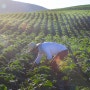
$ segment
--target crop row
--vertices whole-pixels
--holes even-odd
[[[44,12],[40,13],[40,12],[35,13],[31,13],[25,14],[27,13],[12,15],[7,15],[5,16],[1,15],[1,17],[0,22],[1,20],[0,26],[1,30],[0,31],[2,34],[5,30],[6,29],[14,29],[15,32],[16,29],[29,30],[37,32],[40,30],[41,31],[43,30],[47,35],[48,31],[49,33],[55,35],[56,33],[62,36],[65,34],[69,36],[74,35],[74,36],[78,36],[78,34],[83,34],[84,31],[88,31],[86,32],[86,36],[90,28],[90,24],[89,20],[90,20],[89,14],[88,12],[90,11],[86,11],[86,12],[82,14],[82,11],[74,13],[75,14],[71,13],[65,12],[60,11],[62,12],[59,11],[55,12],[50,11],[52,12],[46,12],[42,13]],[[87,15],[85,14],[88,13]],[[81,12],[81,15],[80,13]]]
[[[41,79],[42,78],[46,80],[45,76],[43,76],[43,75],[47,75],[47,73],[42,74],[41,77],[39,73],[43,73],[42,69],[41,67],[41,72],[37,67],[32,73],[27,70],[30,69],[30,60],[34,60],[36,56],[37,55],[31,55],[26,53],[27,48],[27,44],[33,41],[37,43],[39,43],[45,41],[54,41],[60,43],[66,44],[70,52],[68,57],[64,63],[62,63],[61,68],[60,66],[61,71],[65,73],[67,77],[72,81],[69,82],[72,82],[77,85],[77,80],[74,76],[73,74],[74,72],[75,76],[77,71],[77,77],[81,79],[78,79],[83,81],[78,81],[78,85],[80,82],[82,86],[83,84],[81,83],[87,82],[89,78],[90,76],[88,73],[88,66],[89,65],[85,64],[88,60],[89,62],[90,54],[90,29],[90,11],[88,10],[77,10],[63,11],[57,10],[55,11],[46,11],[42,12],[24,13],[5,14],[1,14],[0,17],[0,69],[1,67],[0,71],[4,72],[4,74],[8,77],[4,77],[2,72],[1,74],[0,72],[0,84],[2,84],[2,83],[8,87],[8,88],[12,88],[14,87],[10,87],[8,84],[12,85],[13,84],[9,81],[11,80],[15,80],[17,79],[19,83],[18,84],[14,84],[14,86],[16,85],[20,86],[17,88],[20,88],[21,86],[20,87],[21,83],[24,89],[24,84],[22,83],[26,83],[27,81],[26,87],[31,88],[32,86],[32,89],[39,81],[36,76],[33,74],[36,72],[40,78]],[[78,73],[79,72],[78,69],[85,73],[88,77],[87,78],[82,75],[82,77],[78,76],[82,74],[83,73]],[[51,83],[48,79],[47,83],[46,81],[40,81],[41,82],[45,82],[41,84],[43,85],[48,83],[48,85],[53,85],[53,83]],[[43,69],[48,69],[49,72],[48,72],[51,76],[52,78],[52,75],[47,67],[43,67]],[[32,82],[32,83],[29,83],[27,82],[28,78],[30,78]],[[78,63],[81,67],[81,68],[75,64],[77,61],[75,60],[78,60]],[[37,80],[37,83],[33,81],[36,80]],[[7,72],[5,72],[5,67],[6,69]],[[36,84],[33,86],[33,82],[34,83]],[[6,84],[6,80],[8,80],[7,82]],[[30,75],[30,76],[27,75],[31,74]],[[15,76],[16,78],[16,79],[14,78]],[[16,83],[16,82],[17,81],[13,82]],[[11,74],[11,79],[10,77]],[[3,80],[4,78],[4,82]]]
[[[63,37],[61,36],[67,35],[69,37],[73,36],[77,37],[82,36],[90,36],[89,32],[90,28],[90,23],[89,21],[90,17],[89,15],[90,13],[87,13],[90,11],[86,11],[74,12],[72,10],[70,14],[67,10],[66,12],[62,11],[53,11],[55,12],[50,11],[46,11],[46,12],[27,13],[20,13],[14,14],[0,15],[0,30],[1,36],[1,40],[2,42],[3,39],[4,43],[1,42],[1,48],[2,47],[0,52],[6,52],[7,49],[4,48],[10,48],[10,45],[12,45],[11,48],[14,44],[14,48],[18,49],[18,46],[19,48],[21,43],[26,41],[26,44],[28,40],[26,36],[27,34],[28,36],[29,37],[35,37],[32,39],[37,40],[37,42],[40,42],[41,39],[39,38],[46,38],[46,41],[48,37],[50,39],[48,40],[53,40],[58,37]],[[3,44],[6,46],[4,47],[3,48]],[[33,35],[34,33],[34,36]],[[13,55],[12,56],[13,58]]]

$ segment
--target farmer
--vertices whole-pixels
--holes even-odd
[[[55,42],[44,42],[40,44],[36,44],[33,42],[31,43],[29,43],[28,46],[28,51],[31,52],[35,52],[36,53],[37,51],[38,54],[36,60],[34,62],[34,66],[39,64],[43,55],[45,55],[47,57],[47,61],[50,61],[50,64],[53,70],[54,68],[55,72],[58,68],[58,62],[59,64],[60,60],[63,60],[68,54],[68,50],[66,46],[61,44],[59,44]]]

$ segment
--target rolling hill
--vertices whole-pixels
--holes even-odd
[[[24,13],[0,14],[0,90],[28,90],[90,90],[90,10],[64,10],[59,9],[55,10],[50,10],[35,12]],[[32,67],[32,61],[33,63],[36,57],[36,54],[32,53],[26,53],[27,49],[27,45],[31,42],[42,43],[43,41],[47,41],[61,43],[66,45],[69,51],[69,53],[68,57],[64,60],[60,61],[59,66],[60,70],[59,74],[52,70],[50,65],[48,62],[47,64],[43,61],[47,59],[44,56],[42,59],[40,65],[36,66],[33,70]]]
[[[20,12],[32,12],[39,11],[48,10],[45,8],[37,5],[25,3],[15,1],[7,0],[0,0],[0,13],[7,13]]]
[[[70,10],[90,10],[90,4],[86,5],[81,5],[70,7],[65,8],[63,9]]]
[[[90,4],[86,4],[88,5],[81,5],[68,7],[64,8],[54,9],[52,10],[90,10]]]

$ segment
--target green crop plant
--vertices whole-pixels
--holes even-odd
[[[0,14],[0,89],[3,90],[7,90],[12,89],[17,90],[21,89],[22,90],[65,90],[65,86],[67,83],[67,88],[69,88],[69,90],[89,90],[90,88],[90,38],[90,10],[77,10],[75,7],[73,11],[73,9],[65,9],[59,10],[61,9],[43,11],[37,12],[28,13],[24,13]],[[60,70],[59,75],[51,69],[49,63],[45,63],[46,58],[44,56],[42,59],[39,65],[33,69],[32,68],[32,64],[34,61],[37,55],[33,53],[26,53],[27,49],[28,49],[27,45],[31,42],[40,43],[45,42],[47,41],[61,43],[66,45],[69,51],[68,57],[64,59],[64,60],[60,62],[59,67]]]

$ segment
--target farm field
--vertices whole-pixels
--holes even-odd
[[[0,14],[0,90],[51,90],[90,90],[90,10],[49,10],[45,11],[28,13],[22,13],[4,14]],[[69,51],[69,55],[68,56],[64,61],[61,61],[60,66],[60,74],[59,78],[58,75],[53,72],[48,64],[47,65],[44,63],[45,57],[42,58],[42,61],[39,66],[35,67],[33,71],[31,69],[32,64],[31,63],[35,60],[36,56],[35,54],[31,53],[26,53],[28,43],[33,42],[39,43],[44,41],[52,41],[64,44],[68,47]]]

